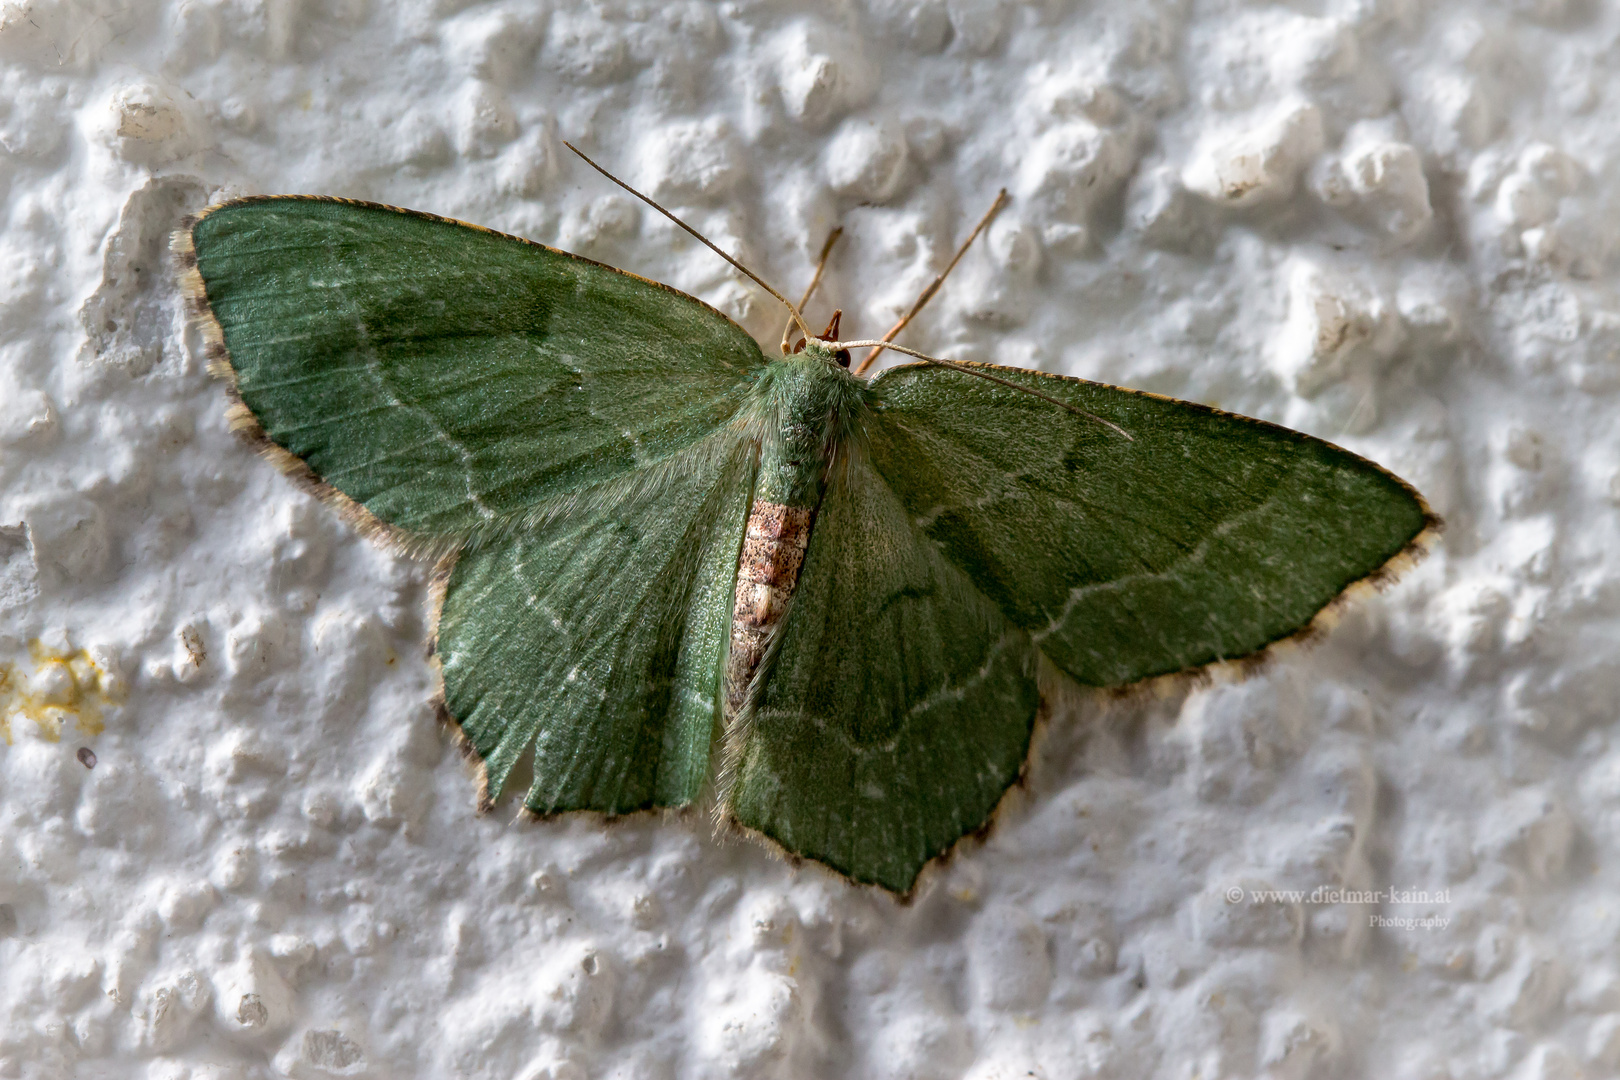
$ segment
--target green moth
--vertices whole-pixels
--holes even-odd
[[[867,380],[850,373],[844,344],[807,334],[802,351],[768,359],[751,335],[716,310],[679,291],[559,250],[429,214],[326,197],[254,197],[223,203],[194,217],[174,242],[215,371],[230,383],[232,425],[364,531],[413,554],[438,556],[435,652],[442,676],[441,709],[482,769],[481,805],[489,807],[530,752],[533,778],[522,804],[537,815],[589,809],[611,815],[708,803],[723,820],[857,880],[906,894],[925,865],[986,824],[1023,769],[1039,712],[1042,658],[1084,686],[1110,689],[1249,657],[1311,630],[1353,585],[1384,579],[1432,538],[1439,523],[1414,489],[1376,465],[1316,438],[1195,404],[1071,378],[991,365],[905,364]]]

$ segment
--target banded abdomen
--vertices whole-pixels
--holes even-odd
[[[778,625],[796,585],[808,543],[813,509],[758,499],[751,508],[738,566],[725,684],[727,714],[735,715],[741,708],[773,630]]]

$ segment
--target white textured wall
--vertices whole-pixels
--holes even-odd
[[[1291,6],[906,0],[464,4],[453,0],[41,0],[0,4],[0,661],[10,663],[0,761],[0,1077],[886,1078],[1234,1077],[1555,1078],[1620,1074],[1620,749],[1613,745],[1620,604],[1619,290],[1620,16],[1607,0],[1303,0]],[[699,821],[474,818],[470,777],[425,707],[424,568],[379,553],[233,440],[178,313],[164,242],[182,212],[231,193],[319,192],[386,201],[477,221],[606,260],[700,294],[772,341],[779,315],[715,259],[568,158],[559,139],[577,140],[792,292],[832,224],[849,229],[826,290],[854,334],[881,333],[1003,184],[1015,200],[908,340],[952,356],[1042,367],[1212,402],[1340,441],[1417,483],[1451,525],[1440,551],[1316,648],[1243,685],[1066,711],[1036,753],[1032,784],[988,843],[958,855],[911,907],[710,836]],[[1253,889],[1379,891],[1375,903],[1254,903]]]

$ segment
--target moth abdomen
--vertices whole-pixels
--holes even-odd
[[[814,510],[756,499],[749,514],[737,572],[726,680],[727,712],[733,715],[742,708],[751,681],[768,645],[771,633],[779,623],[796,586],[810,534]]]
[[[825,495],[829,465],[851,425],[851,414],[866,408],[865,386],[832,364],[832,354],[818,341],[797,354],[773,363],[755,387],[753,408],[764,426],[756,485],[737,567],[729,652],[725,667],[725,696],[727,716],[738,716],[757,677],[795,590],[817,508]]]

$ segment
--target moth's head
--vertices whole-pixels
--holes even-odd
[[[827,347],[826,342],[837,342],[842,311],[839,309],[834,312],[825,332],[812,339],[801,338],[792,350],[795,355],[807,351],[845,369],[849,368],[851,360],[848,350],[843,349],[833,350]]]

